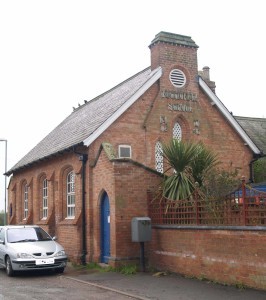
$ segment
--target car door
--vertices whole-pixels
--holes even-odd
[[[0,228],[0,263],[1,265],[5,265],[4,259],[5,251],[5,244],[4,246],[5,240],[5,232],[4,228]]]

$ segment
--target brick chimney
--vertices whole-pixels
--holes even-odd
[[[166,88],[173,88],[169,80],[169,74],[173,69],[177,69],[182,71],[186,75],[187,81],[191,88],[195,87],[197,80],[198,73],[197,56],[197,51],[198,47],[191,37],[162,31],[156,35],[149,46],[151,53],[151,70],[153,70],[160,66],[162,67],[163,75],[161,79],[161,87]]]
[[[196,56],[196,51],[198,47],[195,43],[191,38],[192,37],[182,35],[165,32],[159,32],[152,41],[149,47],[151,51],[151,66],[152,70],[161,65],[167,60],[184,64],[185,63],[184,58],[184,50],[189,50],[189,55],[195,56]],[[195,61],[198,57],[194,57]]]
[[[210,88],[213,92],[214,93],[215,93],[215,89],[216,87],[215,82],[210,80],[210,68],[208,66],[204,66],[206,67],[203,67],[202,71],[199,71],[199,74],[206,83]]]

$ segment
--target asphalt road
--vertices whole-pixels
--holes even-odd
[[[129,299],[131,298],[102,288],[93,286],[69,279],[63,275],[59,275],[47,272],[35,273],[24,273],[18,274],[14,277],[7,277],[4,269],[0,269],[0,299],[9,300],[30,300],[34,299],[39,300],[65,300],[70,299],[81,300],[90,299],[94,300],[99,299],[103,300],[106,299],[113,299],[122,300]]]
[[[244,288],[240,289],[233,286],[222,285],[190,278],[186,278],[177,274],[166,274],[166,276],[154,276],[154,274],[142,272],[132,275],[126,275],[115,272],[100,272],[100,271],[76,268],[69,265],[63,274],[59,275],[51,272],[31,273],[17,273],[15,277],[7,277],[4,269],[0,269],[0,300],[30,300],[34,299],[39,300],[46,300],[50,299],[67,300],[101,299],[102,300],[108,299],[123,300],[133,299],[144,300],[239,300],[266,300],[266,291]]]

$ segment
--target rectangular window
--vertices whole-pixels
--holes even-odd
[[[75,195],[73,195],[69,194],[67,198],[67,216],[68,218],[72,218],[75,217]]]
[[[158,141],[157,143],[156,141],[155,150],[155,167],[156,171],[161,172],[159,173],[163,173],[163,153],[162,144]]]
[[[48,214],[48,184],[47,179],[44,179],[43,182],[43,193],[42,198],[43,206],[42,213],[43,211],[42,215],[43,214],[42,218],[45,219],[47,218]]]
[[[67,177],[67,218],[74,218],[75,216],[75,175],[73,171],[69,173]]]
[[[119,145],[119,158],[131,158],[131,146],[127,145]]]
[[[28,215],[28,186],[26,185],[24,185],[24,220],[27,219]]]

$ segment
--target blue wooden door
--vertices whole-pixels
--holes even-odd
[[[106,263],[108,263],[110,254],[110,208],[108,195],[105,193],[102,200],[101,205],[101,262]]]

